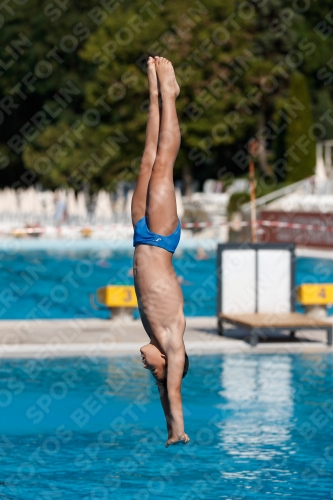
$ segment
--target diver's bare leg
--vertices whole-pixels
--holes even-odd
[[[151,175],[148,191],[148,223],[149,229],[153,232],[164,235],[168,235],[176,229],[178,222],[175,193],[173,181],[173,169],[180,145],[180,132],[175,103],[175,100],[179,93],[179,87],[176,81],[174,72],[171,62],[161,57],[155,63],[160,87],[162,102],[162,111],[160,127],[160,135],[157,154]]]
[[[154,163],[156,158],[158,146],[161,113],[159,99],[158,84],[155,66],[155,62],[158,58],[149,57],[147,65],[149,88],[149,108],[147,125],[146,130],[146,137],[144,150],[142,158],[136,187],[133,195],[131,209],[133,227],[138,220],[145,216],[146,212],[147,198],[148,187]]]

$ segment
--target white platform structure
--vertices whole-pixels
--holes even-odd
[[[325,330],[327,334],[327,344],[332,345],[333,328],[332,324],[315,318],[295,313],[295,285],[294,281],[295,273],[294,265],[295,261],[294,255],[295,245],[279,243],[269,244],[237,244],[230,243],[218,245],[217,254],[218,270],[218,296],[217,301],[218,333],[223,336],[226,332],[224,324],[231,324],[248,332],[249,343],[253,346],[257,345],[259,338],[266,341],[270,333],[289,331],[291,337],[295,337],[295,332],[301,330]]]
[[[218,296],[218,313],[288,313],[294,311],[295,304],[294,287],[294,261],[294,244],[249,244],[243,245],[229,243],[218,247],[219,292]]]

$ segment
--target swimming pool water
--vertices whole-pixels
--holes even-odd
[[[74,250],[71,252],[45,251],[18,253],[0,253],[0,276],[2,287],[0,294],[0,319],[18,319],[35,318],[39,319],[92,317],[109,318],[108,310],[96,310],[91,306],[89,297],[96,292],[97,288],[110,284],[133,284],[131,273],[133,258],[133,252],[102,251],[80,252]],[[194,251],[182,251],[177,254],[173,260],[176,273],[179,278],[184,296],[184,311],[186,316],[214,316],[216,312],[217,288],[216,263],[216,252],[206,254],[208,259],[198,260]],[[333,282],[333,260],[302,258],[296,260],[296,283]],[[327,311],[333,315],[333,306]]]
[[[1,422],[0,455],[1,464],[0,499],[35,500],[59,498],[74,500],[119,499],[123,500],[176,499],[226,499],[230,500],[279,498],[328,500],[333,498],[333,354],[308,355],[248,355],[230,355],[192,356],[189,374],[182,382],[186,429],[192,441],[187,445],[165,448],[166,433],[163,414],[152,377],[142,366],[139,356],[118,358],[93,358],[2,360],[0,366],[0,402]]]

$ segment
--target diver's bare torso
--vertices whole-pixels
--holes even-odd
[[[176,275],[172,263],[172,254],[164,249],[158,247],[146,245],[138,245],[135,250],[134,257],[134,281],[139,307],[141,317],[144,327],[152,342],[163,350],[163,345],[166,340],[165,336],[167,331],[180,332],[176,334],[183,336],[185,328],[185,320],[183,312],[183,295]],[[181,325],[181,328],[172,328],[176,325]]]

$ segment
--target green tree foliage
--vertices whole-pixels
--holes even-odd
[[[306,79],[301,73],[295,72],[291,77],[289,93],[289,112],[290,120],[287,127],[285,140],[286,152],[288,152],[287,159],[287,179],[295,182],[311,175],[313,175],[316,161],[316,154],[315,141],[312,128],[313,122],[310,97]]]
[[[34,173],[24,171],[31,167],[31,161],[25,157],[24,143],[31,145],[35,142],[44,157],[46,136],[48,144],[52,142],[53,130],[59,126],[59,133],[64,123],[72,123],[82,112],[82,105],[85,96],[84,78],[93,78],[93,67],[78,56],[78,52],[90,35],[98,26],[89,15],[95,3],[88,0],[63,1],[51,2],[47,0],[21,0],[1,9],[0,23],[1,31],[0,58],[0,99],[1,103],[0,122],[1,131],[0,148],[0,158],[1,184],[27,185],[36,178]],[[61,89],[70,86],[78,90],[66,100],[61,99]],[[45,112],[45,122],[31,122],[36,113],[44,111],[46,106],[52,113]],[[45,185],[50,185],[49,175],[38,174],[37,178]],[[62,175],[54,172],[54,179],[57,183]],[[61,170],[62,166],[57,163],[57,168]],[[26,127],[22,133],[21,127]]]
[[[100,122],[95,126],[86,126],[82,133],[83,139],[75,140],[75,148],[69,145],[60,168],[50,176],[55,182],[59,180],[59,170],[76,186],[88,184],[94,189],[102,185],[110,190],[120,178],[127,180],[135,179],[144,144],[148,99],[145,62],[149,54],[164,55],[172,60],[181,88],[181,94],[177,101],[182,133],[182,143],[176,166],[176,172],[189,166],[203,168],[206,161],[214,159],[216,146],[233,143],[244,136],[253,119],[243,111],[244,119],[237,127],[227,125],[224,120],[228,113],[232,112],[246,83],[246,79],[240,77],[247,60],[253,56],[246,48],[250,40],[241,28],[242,18],[234,22],[235,1],[223,6],[218,1],[194,2],[188,1],[181,3],[173,0],[167,3],[156,3],[147,10],[143,1],[136,2],[134,6],[122,5],[118,7],[116,15],[108,16],[96,33],[91,36],[79,54],[82,59],[95,67],[94,78],[85,80],[85,109],[97,109],[100,114]],[[43,153],[43,149],[54,141],[54,135],[48,130],[26,149],[25,160],[32,167]],[[93,160],[82,168],[82,161],[101,151],[106,155],[103,144],[116,136],[121,140],[109,149],[109,160],[102,165]],[[238,91],[233,92],[233,88],[237,80]]]
[[[275,147],[277,158],[282,158],[292,138],[290,125],[286,141],[282,132],[274,136],[272,123],[277,124],[284,120],[279,111],[288,109],[288,103],[294,92],[291,76],[296,70],[307,78],[315,119],[324,108],[333,108],[330,63],[333,39],[316,27],[329,11],[329,0],[318,3],[313,2],[303,10],[291,0],[253,0],[245,4],[237,1],[200,0],[179,2],[171,0],[96,3],[89,0],[76,1],[69,3],[29,0],[4,11],[0,59],[8,66],[14,41],[22,37],[22,48],[16,48],[14,64],[4,71],[0,83],[0,99],[5,98],[0,146],[1,184],[12,183],[21,176],[19,183],[39,182],[42,186],[54,188],[60,185],[97,190],[102,186],[111,191],[120,180],[133,181],[136,177],[144,144],[148,96],[145,69],[147,55],[160,55],[170,58],[175,67],[181,90],[177,105],[182,134],[182,143],[175,170],[176,177],[181,177],[189,183],[193,177],[202,181],[207,178],[247,172],[247,160],[242,149],[251,137],[257,136],[261,144],[259,164],[266,176],[275,170],[277,181],[284,180],[285,172],[270,165],[267,149]],[[45,122],[38,126],[31,120],[38,112],[48,110]],[[294,167],[287,179],[309,175],[309,169],[296,173]],[[36,79],[32,86],[23,82],[30,71]],[[6,111],[9,96],[13,97],[13,106]],[[330,138],[328,128],[325,138]]]
[[[267,135],[267,126],[270,122],[275,110],[276,103],[284,99],[288,88],[289,77],[292,70],[288,64],[286,58],[291,50],[295,48],[298,40],[298,36],[295,30],[295,23],[300,22],[301,17],[292,10],[292,0],[266,0],[262,2],[252,2],[256,13],[252,20],[252,51],[256,58],[255,62],[251,68],[251,80],[253,87],[258,89],[256,98],[258,103],[255,113],[256,120],[255,127],[255,133],[260,145],[258,159],[261,171],[267,176],[271,176],[271,169],[268,163],[267,148],[271,146],[271,141],[266,139],[272,135],[272,130]],[[250,94],[253,99],[253,93]]]

